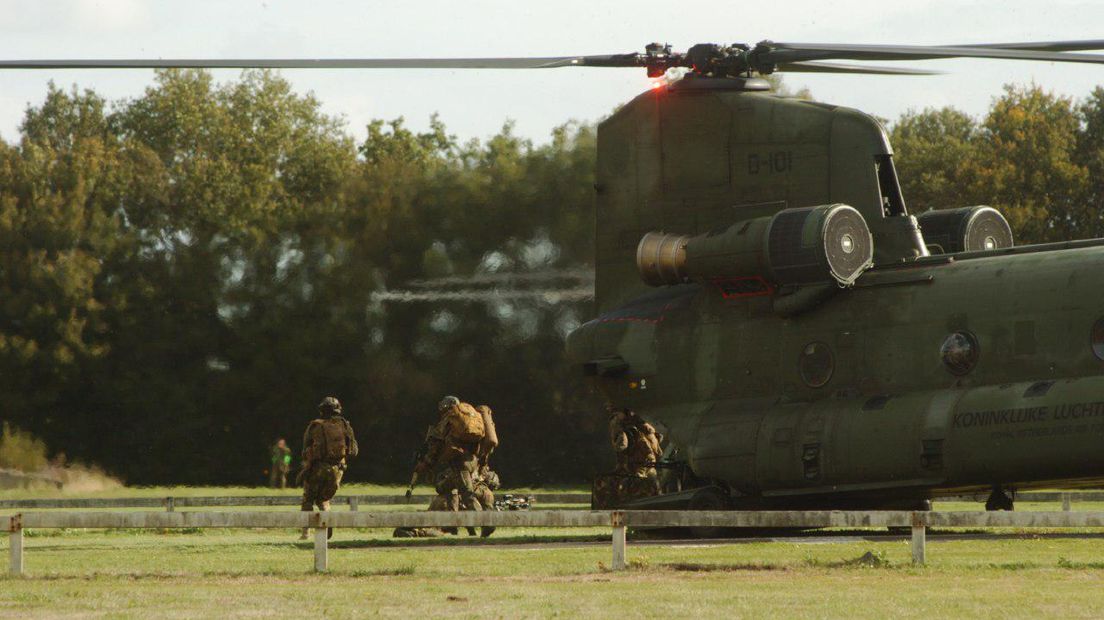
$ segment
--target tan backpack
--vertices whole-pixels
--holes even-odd
[[[449,429],[449,435],[453,441],[461,443],[478,443],[484,438],[486,431],[482,414],[471,405],[462,401],[460,404],[453,407],[448,411]]]
[[[479,450],[479,455],[481,462],[486,463],[488,458],[498,446],[499,442],[493,418],[492,410],[486,405],[482,405],[477,408],[482,417],[484,428],[484,436],[480,441]]]
[[[347,446],[346,441],[345,423],[341,418],[316,419],[312,424],[311,438],[312,442],[312,453],[316,459],[330,463],[337,463],[346,457]]]

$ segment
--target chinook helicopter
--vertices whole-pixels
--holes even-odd
[[[923,205],[920,215],[905,206],[885,130],[874,118],[854,109],[778,96],[762,76],[783,72],[924,76],[926,70],[867,65],[862,62],[979,58],[1104,64],[1104,56],[1076,52],[1104,49],[1104,40],[937,46],[804,44],[766,41],[753,45],[699,44],[682,53],[654,43],[642,53],[534,58],[403,59],[48,60],[0,61],[0,69],[101,68],[270,68],[539,69],[573,67],[636,67],[653,77],[681,74],[638,96],[598,125],[595,317],[568,336],[568,355],[616,406],[630,408],[663,427],[678,457],[679,479],[687,488],[630,504],[637,507],[742,508],[925,508],[932,497],[987,492],[989,509],[1012,509],[1010,490],[1053,485],[1074,486],[1104,482],[1104,286],[1104,239],[1015,247],[1011,228],[999,212],[988,206]]]

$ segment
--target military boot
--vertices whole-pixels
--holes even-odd
[[[460,508],[460,499],[458,491],[453,489],[450,494],[448,500],[448,510],[452,512],[459,512]],[[447,534],[458,535],[458,529],[454,527],[446,527],[442,528],[442,531]]]
[[[464,497],[463,504],[465,510],[469,511],[482,512],[482,507],[479,501],[474,496],[469,494]],[[469,536],[477,536],[476,527],[467,527],[466,529]]]

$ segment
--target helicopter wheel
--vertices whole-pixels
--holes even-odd
[[[687,509],[704,511],[731,510],[731,502],[728,494],[718,487],[712,486],[700,489],[690,500]],[[711,526],[690,527],[689,530],[694,538],[716,538],[724,536],[727,528]]]
[[[1006,493],[999,484],[994,487],[992,492],[985,503],[985,507],[986,511],[1014,511],[1014,499]]]

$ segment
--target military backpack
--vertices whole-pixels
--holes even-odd
[[[448,418],[449,436],[453,441],[463,444],[478,443],[484,438],[486,431],[483,415],[467,402],[462,402],[448,410]]]
[[[311,451],[315,459],[330,463],[338,463],[347,456],[346,431],[345,427],[346,423],[343,419],[336,417],[315,420],[311,426]]]

